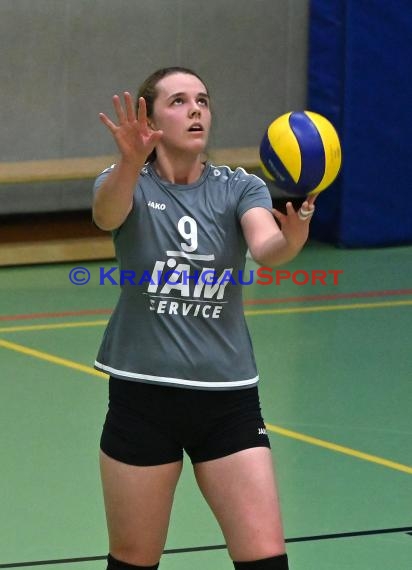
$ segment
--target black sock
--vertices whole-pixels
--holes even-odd
[[[109,554],[107,558],[108,564],[106,570],[157,570],[159,565],[158,564],[151,566],[138,566],[134,565],[124,562],[118,560]]]
[[[286,554],[281,555],[273,557],[254,561],[242,562],[233,562],[235,570],[289,570],[288,562],[288,558]]]

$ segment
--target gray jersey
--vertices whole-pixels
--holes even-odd
[[[119,267],[111,277],[121,284],[120,298],[107,326],[95,364],[97,368],[117,378],[175,386],[202,389],[234,389],[250,387],[259,381],[252,347],[243,312],[241,281],[249,281],[250,273],[244,274],[246,246],[239,220],[249,208],[262,207],[271,210],[272,204],[268,189],[261,179],[239,168],[233,171],[226,166],[215,166],[207,164],[198,182],[188,185],[171,184],[161,180],[149,164],[142,169],[134,195],[133,208],[122,226],[112,233]],[[108,168],[96,179],[95,190],[111,172]]]

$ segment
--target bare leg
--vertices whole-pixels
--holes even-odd
[[[182,462],[176,462],[158,466],[140,467],[124,464],[115,460],[100,452],[100,463],[109,537],[110,553],[117,559],[134,565],[149,566],[157,564],[163,551],[166,539],[175,489],[182,469]]]
[[[201,490],[221,526],[232,559],[238,561],[251,561],[281,555],[286,551],[271,453],[268,448],[258,447],[249,449],[215,460],[198,463],[194,467],[197,480]]]

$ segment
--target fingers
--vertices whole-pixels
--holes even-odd
[[[293,206],[291,202],[287,202],[286,207],[286,214],[285,214],[274,208],[272,208],[272,213],[276,219],[280,224],[282,226],[289,216],[293,214],[294,210]]]
[[[112,99],[114,108],[120,125],[124,124],[127,120],[127,116],[124,110],[120,100],[120,98],[117,94],[115,95],[114,95]]]
[[[119,126],[136,121],[136,113],[134,107],[133,98],[129,92],[123,92],[124,102],[124,107],[118,94],[113,96],[112,100],[114,108],[118,121]],[[110,120],[108,116],[103,113],[99,113],[99,117],[102,122],[109,128],[113,134],[118,126],[114,122]],[[143,112],[143,116],[145,116],[145,109]]]
[[[288,215],[293,215],[295,212],[293,205],[291,202],[287,202],[286,205],[287,216]]]
[[[113,96],[113,104],[120,126],[128,122],[133,122],[136,120],[136,116],[132,97],[129,92],[123,92],[124,102],[124,107],[118,94]]]
[[[298,214],[298,218],[302,221],[309,221],[311,218],[313,214],[314,210],[307,210],[301,207],[298,211],[297,216]]]
[[[315,193],[317,194],[310,195],[306,198],[308,199],[306,200],[309,205],[313,205],[319,194],[320,193]]]
[[[308,199],[304,201],[298,211],[298,216],[300,220],[305,221],[309,221],[314,213],[315,207],[312,200],[308,198]]]
[[[138,101],[138,110],[137,119],[139,123],[147,123],[147,108],[145,99],[141,96]]]
[[[290,215],[294,214],[296,212],[295,211],[291,202],[287,202],[286,205],[286,214],[285,214],[274,208],[272,210],[273,215],[277,218],[280,222],[285,219]]]
[[[309,199],[304,201],[298,211],[295,210],[291,202],[286,202],[286,212],[285,214],[274,208],[273,207],[272,212],[276,219],[282,224],[286,222],[287,219],[292,220],[297,218],[302,221],[309,221],[314,213],[315,207],[312,200]]]
[[[102,123],[106,125],[111,132],[114,133],[117,127],[116,126],[104,113],[99,113],[99,117]]]
[[[124,92],[124,96],[126,111],[127,121],[132,122],[136,120],[136,116],[132,97],[130,93],[128,92]]]

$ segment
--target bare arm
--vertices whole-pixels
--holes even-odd
[[[254,260],[261,265],[274,266],[288,262],[296,256],[303,247],[307,240],[309,232],[309,218],[301,220],[289,201],[286,207],[288,213],[284,214],[274,209],[273,213],[282,226],[280,230],[272,215],[268,210],[258,207],[249,209],[241,218],[241,226],[251,254]],[[311,197],[301,205],[304,210],[314,210],[314,197]]]
[[[129,92],[124,92],[125,107],[124,109],[117,94],[113,98],[113,103],[119,124],[114,124],[105,114],[100,113],[100,118],[112,134],[120,152],[120,160],[111,173],[96,192],[93,201],[93,217],[96,224],[103,230],[112,230],[118,227],[124,222],[132,207],[134,190],[141,170],[147,157],[151,152],[162,135],[162,131],[154,131],[148,126],[147,119],[146,104],[144,98],[140,98],[137,118],[134,110],[132,98]]]

